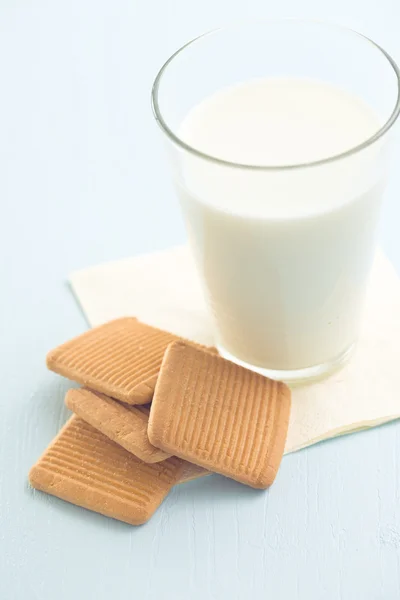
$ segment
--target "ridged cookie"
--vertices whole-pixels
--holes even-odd
[[[151,408],[148,433],[151,444],[165,451],[209,470],[214,471],[256,488],[266,488],[272,483],[278,470],[283,453],[289,421],[291,396],[289,388],[285,384],[271,380],[237,365],[220,357],[193,347],[183,342],[175,342],[169,347],[164,357]]]
[[[73,415],[28,474],[32,487],[82,507],[134,525],[142,524],[150,518],[173,486],[179,481],[184,469],[184,462],[174,457],[157,464],[146,464],[77,417]]]
[[[180,338],[169,333],[144,324],[133,318],[127,317],[114,320],[90,330],[52,350],[47,356],[47,366],[51,370],[81,384],[106,395],[132,405],[146,404],[151,401],[163,356],[168,344]]]
[[[149,410],[149,406],[131,406],[85,388],[68,390],[65,399],[66,405],[79,417],[96,429],[143,461],[149,463],[155,463],[167,459],[170,455],[154,447],[149,441],[147,433]]]

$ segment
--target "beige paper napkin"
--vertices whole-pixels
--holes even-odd
[[[361,337],[354,356],[345,368],[322,381],[293,389],[292,413],[286,449],[286,454],[331,437],[375,426],[400,417],[400,390],[398,374],[400,370],[400,281],[388,259],[379,250],[375,261],[368,293]],[[70,279],[73,290],[90,324],[94,326],[121,316],[133,315],[145,322],[206,345],[213,345],[212,323],[206,310],[198,278],[187,247],[179,247],[162,252],[132,258],[90,268],[73,273]]]

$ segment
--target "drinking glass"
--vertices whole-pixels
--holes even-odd
[[[237,25],[209,32],[189,42],[168,59],[157,75],[152,92],[152,101],[155,118],[164,134],[174,182],[181,203],[191,247],[215,325],[216,345],[223,356],[265,375],[288,381],[305,379],[323,375],[343,364],[351,354],[357,340],[366,287],[374,254],[376,232],[382,195],[387,175],[392,127],[399,114],[399,71],[393,59],[377,44],[357,32],[332,24],[294,20],[281,20]],[[181,133],[182,122],[191,110],[210,95],[233,86],[268,78],[322,82],[359,98],[376,114],[378,124],[374,132],[356,145],[331,156],[320,156],[310,161],[266,164],[236,162],[223,155],[205,151],[184,139]],[[330,118],[340,120],[341,114],[332,114]],[[298,102],[295,93],[290,103]]]

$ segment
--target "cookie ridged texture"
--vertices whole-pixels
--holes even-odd
[[[66,405],[79,417],[112,440],[145,462],[152,463],[159,462],[167,459],[170,455],[155,447],[149,442],[147,431],[149,416],[149,409],[148,405],[132,406],[125,404],[99,393],[84,388],[68,390],[65,399]]]
[[[181,338],[169,333],[144,324],[131,317],[127,317],[112,321],[88,331],[51,351],[47,356],[47,367],[55,372],[92,389],[129,404],[146,404],[151,401],[163,356],[168,344]]]
[[[179,342],[171,345],[166,352],[154,396],[150,415],[148,435],[151,443],[167,452],[256,488],[266,488],[273,482],[279,467],[285,445],[290,413],[290,390],[285,384],[264,377],[217,356]]]
[[[161,463],[151,464],[144,463],[86,423],[74,415],[67,423],[30,472],[29,479],[33,487],[72,503],[107,516],[135,525],[143,524],[151,517],[173,485],[178,482],[185,466],[182,461],[173,457]]]

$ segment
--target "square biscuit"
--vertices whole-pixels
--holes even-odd
[[[167,459],[170,455],[155,447],[149,442],[147,432],[149,416],[149,406],[143,405],[131,406],[85,388],[68,390],[65,399],[66,406],[83,420],[134,455],[144,462],[151,463],[160,462]]]
[[[173,486],[179,482],[185,466],[183,462],[174,457],[160,463],[146,464],[74,415],[62,429],[29,473],[29,481],[34,488],[95,512],[135,525],[143,524],[150,518]]]
[[[94,328],[50,351],[47,356],[47,366],[51,370],[98,392],[131,405],[146,404],[151,401],[155,385],[165,350],[170,343],[181,338],[174,335],[142,323],[131,316],[111,321],[98,327]]]
[[[237,365],[218,356],[181,342],[175,342],[169,346],[165,354],[151,407],[148,432],[149,439],[154,446],[204,468],[221,474],[253,487],[263,489],[271,485],[277,473],[284,450],[289,420],[291,399],[290,389],[283,383],[272,380]]]

